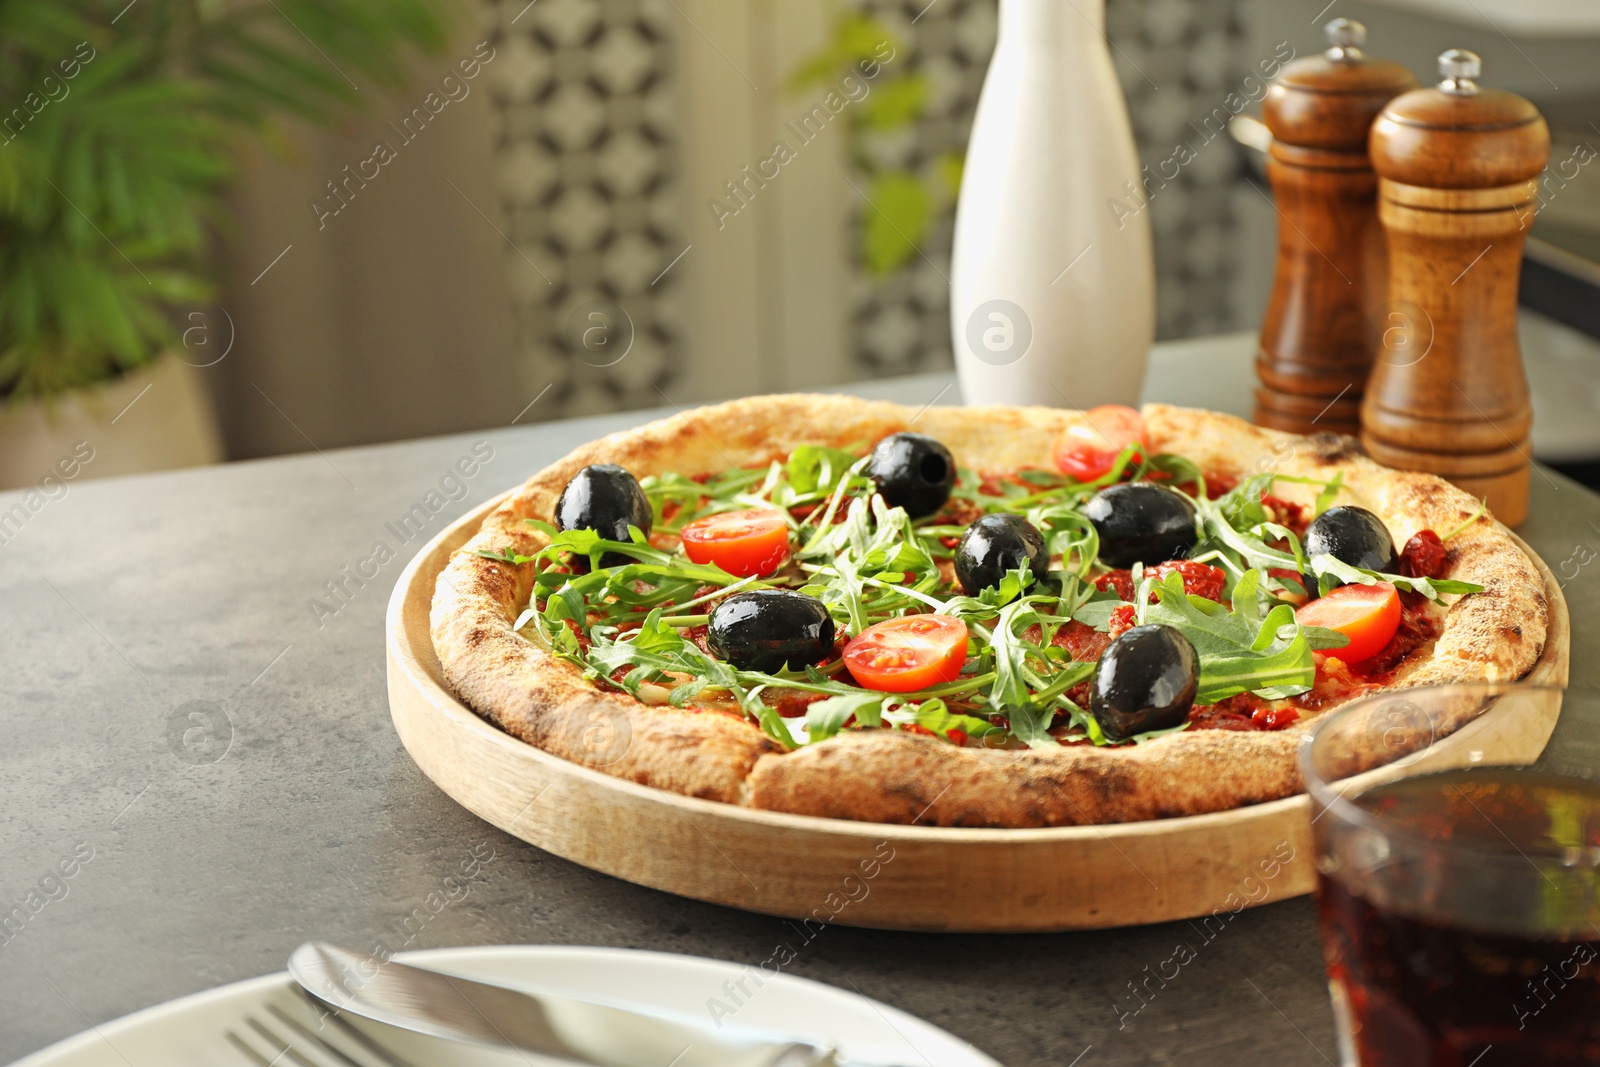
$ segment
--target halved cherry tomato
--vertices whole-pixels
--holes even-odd
[[[1385,581],[1370,585],[1358,584],[1343,585],[1297,609],[1296,618],[1301,624],[1319,626],[1337,630],[1350,638],[1350,645],[1326,650],[1326,654],[1349,663],[1356,663],[1372,657],[1386,647],[1396,634],[1401,616],[1401,600],[1394,585]]]
[[[1055,461],[1060,471],[1080,481],[1094,481],[1111,471],[1117,457],[1127,445],[1136,444],[1147,449],[1146,431],[1140,412],[1122,405],[1102,405],[1085,412],[1085,423],[1073,425],[1064,430],[1055,447]],[[1142,458],[1142,451],[1135,458]]]
[[[774,573],[789,555],[788,526],[782,512],[776,509],[758,508],[709,515],[690,523],[681,530],[680,538],[687,556],[697,564],[713,564],[736,576],[759,576]]]
[[[952,681],[958,677],[966,659],[969,637],[966,624],[958,618],[936,614],[921,614],[889,620],[869,627],[848,642],[843,653],[843,660],[856,682],[865,688],[887,692],[910,692]]]

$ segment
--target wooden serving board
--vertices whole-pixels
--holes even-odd
[[[391,715],[403,744],[424,773],[468,811],[542,849],[615,877],[696,899],[794,919],[806,927],[830,923],[892,929],[947,931],[1040,931],[1108,927],[1208,916],[1207,925],[1225,924],[1241,908],[1310,892],[1315,882],[1307,801],[1303,795],[1222,813],[1106,826],[995,830],[886,825],[775,813],[677,795],[636,784],[554,757],[496,729],[458,701],[446,686],[430,637],[429,616],[436,578],[453,552],[473,535],[496,498],[443,531],[407,566],[391,598],[385,623]],[[1556,723],[1558,700],[1541,712],[1509,718],[1489,712],[1452,737],[1500,756],[1530,761],[1542,751]],[[1558,584],[1544,563],[1519,540],[1545,579],[1552,615],[1546,650],[1527,680],[1550,687],[1566,684],[1570,641],[1568,612]]]

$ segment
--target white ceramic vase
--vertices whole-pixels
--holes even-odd
[[[956,365],[966,402],[1090,407],[1104,403],[1137,404],[1154,330],[1154,274],[1149,219],[1128,113],[1103,32],[1104,0],[999,0],[999,37],[980,97],[966,161],[955,226],[951,310]]]

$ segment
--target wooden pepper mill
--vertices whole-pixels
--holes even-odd
[[[1364,57],[1365,26],[1346,18],[1327,24],[1328,51],[1289,63],[1264,98],[1263,119],[1273,135],[1267,167],[1280,215],[1275,284],[1259,339],[1255,423],[1300,434],[1324,430],[1355,434],[1359,426],[1360,402],[1375,346],[1371,312],[1385,299],[1385,260],[1376,202],[1377,179],[1368,159],[1368,133],[1375,118],[1389,101],[1419,84],[1402,65]]]
[[[1532,414],[1517,334],[1518,281],[1527,228],[1550,147],[1549,129],[1537,109],[1521,96],[1478,86],[1481,61],[1474,53],[1454,49],[1440,56],[1441,85],[1411,92],[1391,102],[1372,128],[1370,149],[1379,181],[1380,215],[1389,246],[1389,329],[1377,350],[1362,409],[1362,444],[1373,458],[1389,466],[1434,472],[1487,501],[1496,518],[1514,527],[1527,517]]]

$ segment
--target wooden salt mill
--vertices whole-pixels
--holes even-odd
[[[1549,156],[1550,132],[1538,110],[1522,97],[1477,85],[1481,59],[1470,51],[1452,50],[1440,56],[1441,84],[1394,99],[1372,127],[1370,149],[1379,182],[1380,216],[1389,246],[1389,343],[1379,345],[1361,412],[1363,445],[1373,458],[1389,466],[1434,472],[1487,501],[1496,518],[1513,527],[1527,518],[1532,414],[1517,334],[1518,280],[1528,224],[1536,207],[1538,180]]]
[[[1385,260],[1376,202],[1377,179],[1368,160],[1368,134],[1373,121],[1389,101],[1419,84],[1406,67],[1362,55],[1367,30],[1360,22],[1340,18],[1327,24],[1328,50],[1287,65],[1263,102],[1263,119],[1273,135],[1267,167],[1280,215],[1275,285],[1259,338],[1255,423],[1300,434],[1324,430],[1353,434],[1359,429],[1360,400],[1374,351],[1373,311],[1385,298]]]

